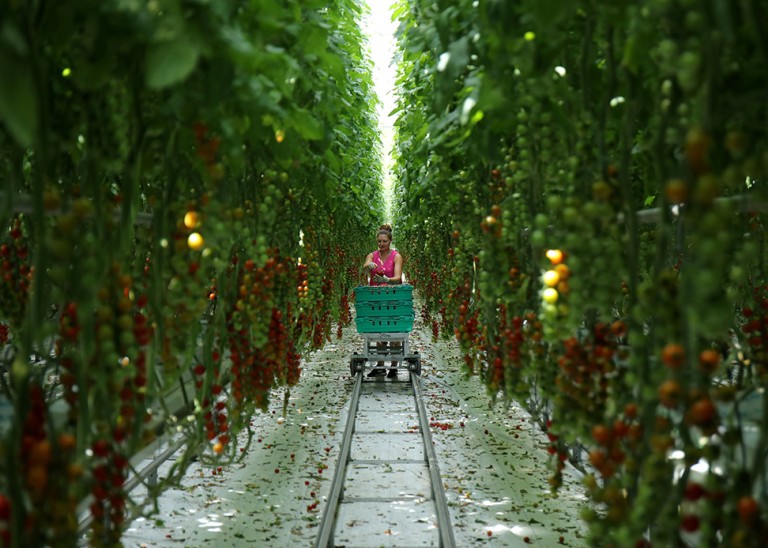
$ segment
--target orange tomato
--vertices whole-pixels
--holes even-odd
[[[668,202],[672,204],[679,204],[684,202],[688,199],[689,191],[687,182],[679,178],[671,179],[666,182],[664,188],[664,194]]]
[[[46,467],[42,465],[32,465],[27,472],[27,484],[32,494],[39,495],[43,493],[47,487],[48,477],[48,473]]]
[[[625,405],[624,410],[624,414],[627,418],[631,419],[637,417],[638,408],[637,404],[630,402]]]
[[[683,346],[678,343],[669,343],[663,348],[661,358],[664,365],[672,369],[678,369],[685,363],[685,351]]]
[[[720,353],[713,349],[704,349],[699,356],[699,363],[701,370],[708,374],[712,374],[718,369],[720,362]]]
[[[34,444],[31,449],[29,457],[29,462],[34,465],[45,465],[50,461],[51,451],[51,444],[47,439],[43,439]]]
[[[557,265],[561,263],[563,259],[563,252],[558,249],[551,249],[546,251],[545,256],[550,260],[553,265]]]
[[[561,281],[567,280],[570,274],[570,270],[567,265],[563,263],[558,263],[560,264],[555,265],[554,270],[559,274]]]
[[[76,445],[76,441],[75,437],[71,434],[67,433],[61,433],[58,438],[58,442],[59,448],[63,451],[68,451],[74,449]]]
[[[663,382],[658,389],[658,395],[661,404],[669,408],[673,408],[677,406],[682,393],[682,389],[679,383],[675,380],[670,379]]]

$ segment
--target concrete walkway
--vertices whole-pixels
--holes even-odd
[[[362,339],[352,327],[344,330],[344,337],[305,357],[301,382],[291,389],[284,417],[282,413],[286,390],[275,391],[269,411],[252,418],[254,439],[242,462],[227,466],[203,467],[194,462],[179,487],[166,490],[159,500],[159,512],[131,523],[123,539],[124,546],[313,546],[337,456],[352,382],[349,371],[349,356],[362,348]],[[463,380],[459,350],[454,341],[431,343],[431,334],[417,319],[411,338],[412,350],[421,352],[424,399],[434,427],[432,433],[458,546],[585,546],[580,511],[587,502],[576,471],[566,469],[565,485],[556,497],[549,492],[545,435],[532,425],[526,413],[516,406],[489,408],[489,398],[477,379]],[[360,533],[385,531],[391,546],[401,545],[407,532],[374,515],[359,521]],[[134,499],[139,502],[142,493],[135,491]],[[394,381],[382,378],[376,382],[389,383]]]

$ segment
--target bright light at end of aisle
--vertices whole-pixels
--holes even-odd
[[[368,49],[373,65],[372,76],[375,90],[380,102],[377,109],[377,113],[382,145],[382,164],[386,218],[391,219],[391,181],[392,155],[394,139],[394,118],[389,115],[396,107],[395,95],[396,65],[394,58],[396,47],[395,31],[398,25],[391,20],[395,0],[367,0],[368,9],[364,11],[361,27],[368,40]]]

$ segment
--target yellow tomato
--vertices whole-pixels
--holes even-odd
[[[201,234],[197,232],[194,232],[189,235],[187,242],[189,248],[195,251],[201,249],[204,245],[204,240]]]
[[[549,287],[553,287],[557,285],[560,280],[560,276],[558,272],[554,270],[549,270],[544,273],[543,277],[543,281],[545,285]]]
[[[542,295],[543,301],[549,304],[554,304],[558,299],[559,295],[556,289],[549,287],[543,291]]]

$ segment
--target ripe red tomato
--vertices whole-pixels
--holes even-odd
[[[742,496],[737,503],[737,511],[742,522],[749,523],[754,519],[758,512],[759,506],[756,500],[750,496]]]
[[[610,443],[611,439],[611,430],[604,425],[598,424],[592,427],[592,438],[597,444],[602,446],[606,446]]]
[[[687,532],[694,532],[698,530],[700,525],[700,521],[698,516],[691,514],[687,514],[682,516],[680,524],[681,529]]]
[[[710,399],[705,397],[694,402],[690,407],[686,416],[687,421],[691,424],[698,426],[702,426],[710,424],[716,416],[716,408],[714,404]]]
[[[693,501],[699,500],[705,493],[704,488],[698,483],[693,482],[686,485],[684,495],[685,499]]]

